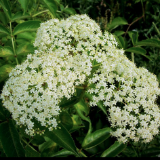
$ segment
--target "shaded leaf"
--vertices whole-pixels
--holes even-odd
[[[135,44],[137,46],[147,46],[156,47],[160,47],[160,40],[156,39],[148,39],[140,41]]]
[[[32,146],[28,145],[27,146],[25,149],[25,157],[40,157],[40,153],[35,150]]]
[[[27,10],[29,2],[29,0],[18,0],[18,1],[20,4],[24,12],[24,14]]]
[[[35,21],[37,20],[33,21],[35,20],[31,20],[29,21],[24,22],[20,24],[19,24],[14,28],[13,35],[16,35],[22,32],[31,31],[36,31],[38,27],[39,29],[41,21]]]
[[[107,115],[106,108],[103,104],[102,102],[98,102],[97,105],[104,113],[106,115]],[[88,93],[85,93],[85,95],[88,99],[89,97],[89,100],[93,100],[92,97],[92,95]]]
[[[60,157],[65,156],[65,157],[69,155],[74,155],[74,153],[68,150],[64,149],[61,150],[55,153],[49,155],[49,157]]]
[[[74,142],[71,136],[65,127],[61,124],[59,124],[60,128],[55,129],[52,131],[47,131],[45,132],[45,136],[49,137],[49,138],[62,147],[74,153],[74,154],[78,154],[76,150],[76,147]]]
[[[31,16],[27,13],[23,14],[23,12],[19,11],[16,13],[14,13],[16,14],[12,16],[12,21],[23,19],[28,18]]]
[[[3,146],[4,151],[7,157],[23,157],[25,156],[25,152],[23,147],[20,141],[19,135],[12,121],[13,120],[9,120],[9,122],[4,122],[0,124],[0,139]]]
[[[110,134],[111,130],[108,126],[107,128],[100,129],[95,131],[95,132],[92,133],[87,135],[84,139],[82,144],[82,148],[91,148],[101,143],[110,137]]]
[[[139,37],[138,32],[133,31],[129,31],[128,33],[130,38],[131,38],[133,46],[134,45],[138,42],[138,35]]]
[[[115,157],[116,156],[124,150],[127,145],[128,144],[119,143],[121,142],[116,141],[116,142],[102,153],[100,157]]]
[[[73,124],[72,119],[68,113],[64,111],[62,111],[59,116],[61,122],[65,127],[68,131],[73,127]]]
[[[38,146],[40,152],[42,152],[47,149],[53,146],[54,146],[58,145],[50,139],[49,140],[49,137],[47,141],[43,143]]]
[[[14,55],[13,51],[11,47],[4,47],[0,48],[0,57],[3,57],[14,56]]]
[[[110,23],[112,24],[109,24],[108,28],[110,31],[116,28],[121,25],[127,25],[128,23],[126,19],[122,17],[118,17],[114,18],[112,22]]]
[[[10,35],[10,34],[9,30],[4,27],[5,26],[0,25],[0,32],[5,34]]]
[[[115,31],[113,34],[117,36],[117,37],[122,35],[126,32],[122,31]]]
[[[4,12],[10,21],[11,17],[11,10],[9,5],[8,0],[0,0],[0,4],[2,7]]]
[[[127,49],[124,51],[129,52],[139,54],[144,56],[150,60],[153,60],[148,56],[146,54],[146,50],[140,47],[132,47]]]
[[[121,36],[120,35],[117,39],[118,43],[120,47],[121,48],[125,49],[126,47],[126,40]]]
[[[0,21],[5,25],[7,25],[8,21],[8,19],[4,12],[0,12]]]
[[[141,157],[154,157],[158,155],[160,155],[160,148],[154,147],[153,148],[149,148],[144,150],[141,154]]]
[[[10,64],[6,64],[0,67],[0,82],[1,82],[6,79],[11,71],[14,67],[15,66]]]

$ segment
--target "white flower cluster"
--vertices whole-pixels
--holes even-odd
[[[57,127],[57,122],[56,118],[59,114],[60,110],[59,104],[64,97],[70,99],[75,92],[75,86],[83,84],[86,80],[86,76],[90,75],[92,68],[92,62],[95,51],[96,44],[99,42],[98,40],[102,34],[98,25],[86,15],[77,15],[69,18],[65,20],[60,21],[57,19],[52,19],[44,23],[43,22],[37,32],[37,36],[34,44],[37,48],[34,55],[29,54],[26,61],[21,64],[16,66],[10,73],[9,78],[4,87],[2,91],[1,97],[3,100],[3,104],[12,114],[13,119],[16,120],[17,124],[26,126],[26,134],[33,135],[40,132],[43,133],[43,131],[39,131],[39,129],[35,127],[34,118],[43,126],[48,126],[49,130]]]
[[[95,106],[100,100],[106,108],[109,114],[109,120],[113,129],[112,136],[117,137],[118,141],[125,143],[129,140],[133,140],[135,142],[141,140],[141,142],[150,142],[153,138],[154,135],[158,134],[159,130],[160,122],[160,110],[158,106],[155,102],[157,97],[160,93],[159,84],[155,75],[154,75],[147,70],[143,68],[137,68],[133,62],[129,61],[125,55],[123,54],[123,50],[119,50],[112,47],[106,54],[101,66],[93,75],[93,77],[89,79],[89,83],[90,87],[87,92],[93,95],[93,101],[89,102],[91,106]]]
[[[158,134],[160,123],[160,108],[154,103],[157,97],[160,93],[156,76],[150,73],[145,68],[138,68],[124,55],[124,51],[117,48],[117,43],[113,35],[109,34],[108,32],[102,33],[98,25],[86,15],[75,15],[64,20],[52,19],[44,23],[43,22],[38,30],[34,45],[37,49],[34,55],[29,54],[26,61],[21,64],[16,66],[9,75],[10,76],[3,89],[1,96],[4,105],[12,114],[13,119],[15,119],[18,125],[26,125],[26,134],[34,135],[38,129],[34,126],[34,118],[43,126],[48,126],[49,130],[57,127],[57,121],[56,117],[59,115],[60,109],[59,104],[64,97],[70,99],[75,93],[75,88],[88,82],[88,88],[87,92],[93,95],[93,99],[90,103],[90,106],[95,106],[100,101],[102,101],[109,115],[109,120],[113,129],[112,135],[116,137],[120,141],[124,143],[130,139],[134,141],[143,140],[145,143],[151,141],[154,135]]]

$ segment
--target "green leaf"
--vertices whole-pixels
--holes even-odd
[[[0,4],[2,7],[4,11],[4,12],[9,19],[10,21],[11,17],[11,10],[9,5],[8,0],[0,0]]]
[[[22,44],[17,47],[16,51],[17,55],[25,55],[29,53],[34,53],[34,46],[32,44],[28,43],[24,44]]]
[[[18,1],[20,4],[24,12],[24,14],[27,10],[29,2],[29,0],[18,0]]]
[[[13,51],[11,47],[2,47],[4,48],[0,48],[0,57],[3,57],[14,56],[14,55]]]
[[[23,32],[30,31],[31,32],[32,31],[36,31],[38,27],[39,29],[41,21],[35,21],[37,20],[33,21],[35,20],[31,20],[29,21],[24,22],[20,24],[19,24],[14,28],[13,35],[16,35]]]
[[[82,148],[91,148],[101,143],[110,137],[110,134],[111,130],[108,126],[107,128],[100,129],[95,131],[95,132],[92,133],[87,135],[84,139],[82,144]]]
[[[100,157],[115,157],[116,156],[123,151],[123,148],[124,150],[127,144],[119,143],[121,142],[116,141],[116,142],[102,153]]]
[[[28,18],[31,16],[27,13],[23,14],[23,12],[19,11],[16,13],[14,13],[16,14],[12,16],[12,21],[23,19]]]
[[[60,128],[55,129],[52,131],[47,131],[45,132],[45,136],[49,138],[62,147],[74,153],[74,154],[78,154],[76,150],[76,147],[74,142],[71,136],[65,127],[61,124],[59,124]]]
[[[40,153],[35,150],[32,146],[28,145],[27,146],[25,149],[25,157],[40,157]]]
[[[128,33],[130,38],[131,38],[133,46],[134,45],[138,42],[138,35],[139,37],[138,32],[133,31],[129,31]]]
[[[126,32],[122,31],[114,31],[116,32],[112,33],[118,37],[124,34]]]
[[[156,39],[148,39],[140,41],[135,44],[137,46],[145,46],[156,47],[160,47],[160,40]]]
[[[76,12],[74,8],[64,8],[63,11],[64,12],[68,14],[72,15],[76,14]]]
[[[57,4],[58,3],[53,0],[43,0],[44,3],[52,14],[54,18],[55,16],[56,18],[56,12],[58,8]]]
[[[10,35],[10,33],[8,29],[1,25],[0,26],[0,33],[4,33],[5,34]]]
[[[84,101],[85,100],[81,100],[73,106],[75,107],[75,108],[79,116],[84,120],[89,122],[89,127],[87,135],[88,134],[92,132],[92,126],[91,121],[89,117],[85,117],[87,116],[89,112],[89,108]]]
[[[9,120],[9,122],[4,122],[0,124],[0,140],[2,144],[4,151],[7,157],[23,157],[25,156],[25,152],[22,145],[20,141],[19,135],[12,121],[13,120]]]
[[[73,124],[72,119],[68,113],[64,111],[62,111],[59,116],[61,122],[68,131],[73,127]]]
[[[14,67],[15,66],[10,64],[6,64],[0,67],[0,82],[1,82],[6,79],[11,71]]]
[[[49,155],[49,157],[63,157],[64,156],[65,157],[69,155],[74,155],[74,153],[68,150],[64,149],[61,150],[55,153]]]
[[[154,147],[153,148],[149,148],[144,150],[144,151],[141,152],[141,157],[156,157],[154,156],[158,157],[156,156],[160,154],[160,148]]]
[[[41,143],[38,147],[40,152],[43,152],[44,150],[57,145],[57,144],[50,139],[48,137],[48,140],[42,144]]]
[[[17,39],[15,40],[20,39],[22,39],[20,38],[25,39],[30,41],[35,39],[35,37],[32,33],[34,32],[21,32],[23,33],[19,33],[17,36]]]
[[[111,25],[110,23],[108,28],[109,30],[110,31],[116,28],[121,25],[127,25],[128,23],[126,19],[122,17],[118,17],[114,18],[112,22],[111,21]]]
[[[4,12],[0,12],[0,21],[5,25],[7,25],[8,21],[8,19]]]
[[[153,60],[148,56],[146,54],[146,50],[140,47],[132,47],[127,49],[124,51],[129,52],[139,54],[144,56],[150,60]]]
[[[120,47],[121,48],[125,49],[127,47],[126,44],[127,46],[126,41],[122,36],[118,36],[120,37],[117,37],[117,40]]]

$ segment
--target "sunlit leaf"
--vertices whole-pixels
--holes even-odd
[[[100,157],[115,157],[116,156],[124,150],[127,145],[128,144],[119,143],[121,142],[116,141],[116,142],[103,152]]]
[[[30,31],[36,31],[38,27],[39,29],[41,21],[33,20],[29,20],[31,21],[27,21],[19,24],[14,28],[13,35],[16,35],[23,32]]]
[[[107,128],[100,129],[95,131],[95,132],[92,133],[87,135],[84,139],[82,144],[82,148],[91,148],[101,143],[110,137],[110,134],[111,130],[108,126]]]

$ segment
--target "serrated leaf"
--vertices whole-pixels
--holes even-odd
[[[8,64],[6,64],[0,67],[0,82],[1,82],[7,78],[12,69],[13,69],[14,65]]]
[[[1,25],[0,26],[0,33],[4,33],[5,34],[10,35],[10,33],[8,29]]]
[[[19,135],[18,132],[15,127],[12,121],[13,120],[9,120],[9,122],[4,122],[0,124],[0,140],[2,144],[4,151],[7,157],[23,157],[25,156],[25,152],[23,147],[20,141]]]
[[[124,150],[127,145],[128,144],[119,143],[121,142],[116,141],[116,142],[103,152],[100,157],[115,157],[116,156]]]
[[[34,53],[34,46],[32,44],[28,43],[24,44],[22,44],[17,47],[16,51],[17,55],[25,55],[29,53]]]
[[[31,20],[29,21],[24,22],[20,24],[19,24],[14,28],[13,35],[16,35],[23,32],[30,31],[36,31],[38,27],[39,29],[41,21]]]
[[[74,8],[64,8],[63,11],[64,12],[68,14],[72,15],[76,14],[76,12]]]
[[[54,18],[55,16],[56,18],[56,12],[58,8],[57,3],[53,0],[43,0],[44,3],[52,14]]]
[[[27,13],[23,14],[23,12],[19,11],[16,13],[14,13],[16,14],[12,16],[12,21],[23,19],[28,18],[31,16]]]
[[[127,25],[128,23],[126,19],[122,17],[117,17],[115,18],[114,18],[112,22],[111,21],[111,25],[110,23],[108,27],[109,31],[110,31],[116,28],[121,25]]]
[[[76,147],[74,142],[71,136],[65,127],[61,124],[59,124],[60,128],[55,129],[52,131],[47,131],[45,132],[45,136],[49,138],[59,145],[68,150],[74,153],[74,154],[78,154],[76,150]]]
[[[9,5],[8,0],[0,0],[0,4],[2,7],[4,11],[4,12],[10,21],[11,17],[11,10]]]
[[[29,0],[18,0],[18,1],[20,4],[24,12],[24,14],[27,10],[29,2]]]
[[[107,128],[105,128],[97,130],[96,131],[92,133],[87,135],[84,139],[82,144],[82,148],[87,149],[87,148],[91,148],[101,143],[110,137],[110,134],[111,130],[108,126]]]
[[[145,46],[156,47],[160,47],[160,40],[156,39],[145,39],[147,40],[143,40],[136,43],[135,46]]]
[[[73,127],[73,123],[71,118],[69,114],[67,112],[63,111],[62,111],[59,116],[61,122],[65,127],[68,131]]]
[[[150,60],[153,60],[148,56],[145,54],[147,53],[146,50],[140,47],[132,47],[127,49],[124,51],[129,52],[139,54],[144,56]]]
[[[0,57],[3,57],[14,56],[14,55],[13,51],[11,47],[4,47],[0,48]]]

